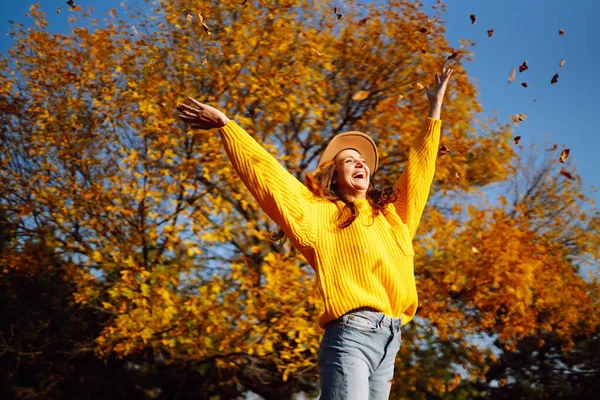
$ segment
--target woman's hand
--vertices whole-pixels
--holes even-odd
[[[180,113],[179,118],[183,121],[191,125],[192,129],[197,129],[208,130],[225,126],[230,120],[226,115],[214,107],[201,103],[194,98],[188,97],[188,100],[197,107],[189,106],[185,104],[178,104],[177,109]]]
[[[441,109],[447,86],[450,77],[453,72],[452,68],[443,68],[441,74],[435,74],[435,88],[430,89],[429,85],[426,86],[427,96],[430,102],[429,118],[440,119]]]

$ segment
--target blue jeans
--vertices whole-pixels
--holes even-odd
[[[358,309],[349,312],[327,325],[320,346],[318,357],[318,361],[321,385],[321,400],[375,400],[388,399],[390,393],[394,370],[394,361],[401,344],[401,318],[391,318],[379,312],[366,309]]]

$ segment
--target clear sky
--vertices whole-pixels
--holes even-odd
[[[477,43],[472,49],[475,53],[475,61],[465,63],[468,73],[477,83],[485,115],[491,115],[495,110],[500,121],[508,121],[510,114],[527,114],[527,119],[516,129],[515,134],[522,136],[521,145],[535,144],[542,153],[546,141],[570,148],[571,152],[566,168],[574,166],[581,176],[587,193],[600,202],[600,195],[589,190],[590,184],[600,190],[600,130],[594,121],[597,110],[595,96],[600,93],[600,76],[597,72],[600,58],[600,25],[597,21],[600,10],[600,0],[446,0],[447,10],[443,15],[447,30],[446,36],[452,45],[459,47],[458,38],[469,39]],[[0,33],[0,52],[6,54],[12,40],[7,34],[10,25],[7,20],[23,23],[29,21],[24,15],[33,1],[5,1],[0,2]],[[47,14],[52,31],[67,32],[68,5],[62,0],[41,0],[41,7]],[[76,4],[86,7],[92,5],[99,17],[112,7],[120,9],[121,0],[75,0]],[[526,59],[530,69],[518,74],[512,85],[507,82],[510,70],[519,66]],[[435,0],[424,0],[424,8],[432,18],[436,12],[430,6]],[[332,2],[332,6],[343,7],[347,1],[340,0]],[[559,74],[558,82],[551,85],[550,80],[555,73]],[[476,14],[476,24],[471,23],[469,14]],[[140,4],[143,0],[125,0],[132,4]],[[489,39],[487,31],[494,28],[493,36]],[[560,59],[565,59],[564,67],[559,68]],[[521,82],[527,82],[528,88],[521,87]],[[564,29],[564,35],[558,35],[559,29]],[[62,5],[60,15],[55,12]]]

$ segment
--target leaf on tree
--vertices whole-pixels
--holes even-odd
[[[565,163],[570,153],[570,149],[563,149],[560,155],[559,160],[561,163]]]
[[[488,37],[490,37],[491,38],[494,32],[494,29],[490,29],[487,31]]]
[[[460,374],[456,373],[452,380],[449,381],[447,385],[447,392],[451,392],[457,387],[461,380],[461,378]]]
[[[425,87],[422,83],[418,82],[416,82],[411,85],[414,87],[415,87],[420,90],[424,89]]]
[[[360,90],[362,91],[357,91],[352,97],[353,100],[357,101],[361,101],[369,97],[370,93],[369,91],[364,91]]]
[[[428,29],[424,27],[422,27],[418,29],[419,31],[420,32],[426,34],[430,33],[431,31]]]
[[[193,15],[192,13],[188,13],[186,17],[187,20],[191,22],[192,20],[193,22]]]
[[[521,136],[515,136],[513,140],[514,140],[514,145],[518,145],[519,142],[521,138]]]
[[[362,26],[367,22],[368,18],[369,17],[366,17],[362,19],[357,22],[358,27],[359,26]]]
[[[510,73],[508,80],[508,83],[512,83],[515,79],[516,75],[516,70],[513,68]]]
[[[525,82],[522,82],[521,85],[522,86],[525,88],[529,87],[527,86],[529,85]]]
[[[472,24],[476,24],[476,16],[475,14],[471,14],[470,17],[470,19]]]
[[[425,54],[426,52],[427,51],[423,48],[421,47],[418,49],[422,52],[421,53]]]
[[[311,51],[316,54],[316,55],[320,57],[321,56],[323,56],[323,54],[319,51],[313,47],[311,47]]]
[[[239,4],[241,5],[245,5],[247,2],[247,0],[243,0],[243,2]]]
[[[562,58],[559,63],[559,67],[562,68],[565,62],[564,58],[563,60]]]
[[[558,34],[560,35],[564,35],[565,33],[566,32],[562,29],[559,29]]]
[[[519,67],[519,73],[521,73],[526,70],[528,69],[528,62],[526,59]]]
[[[479,253],[479,251],[476,247],[472,246],[471,250],[473,254],[474,253],[475,254]]]
[[[459,173],[457,172],[455,172],[455,177],[457,180],[461,180],[462,179]]]
[[[551,80],[551,84],[557,83],[558,81],[559,74],[557,72],[552,78]]]
[[[569,172],[566,169],[562,168],[559,172],[559,173],[567,178],[567,179],[572,180],[574,179],[574,176]]]
[[[443,145],[440,145],[438,149],[438,154],[437,152],[438,157],[440,157],[448,153],[449,151],[449,149]]]

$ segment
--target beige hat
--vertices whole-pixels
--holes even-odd
[[[375,142],[367,135],[361,132],[355,131],[351,131],[338,134],[330,141],[323,153],[318,163],[317,167],[326,162],[334,159],[339,152],[346,149],[354,149],[357,151],[364,157],[372,175],[377,170],[378,164],[378,155]]]

